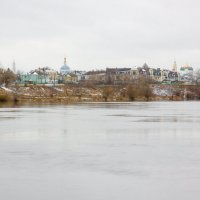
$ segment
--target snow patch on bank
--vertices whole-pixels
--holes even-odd
[[[153,94],[159,96],[170,96],[174,93],[173,92],[171,88],[164,88],[166,89],[158,87],[154,87],[153,90]]]
[[[14,91],[10,89],[3,86],[0,87],[0,88],[6,91],[7,92],[14,93]]]

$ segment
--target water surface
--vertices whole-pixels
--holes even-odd
[[[59,106],[38,106],[7,108],[0,108],[0,199],[5,200],[56,200],[113,200],[144,200],[148,199],[157,200],[167,199],[174,200],[179,199],[183,200],[190,199],[195,200],[200,198],[200,102],[151,102],[143,103],[102,103]]]

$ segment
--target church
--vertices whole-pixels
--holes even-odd
[[[65,57],[64,59],[64,64],[62,67],[61,65],[60,72],[61,75],[66,75],[70,73],[71,71],[69,66],[67,66],[67,62]]]

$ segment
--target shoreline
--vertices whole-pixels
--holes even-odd
[[[27,87],[15,85],[7,88],[0,88],[0,103],[3,104],[7,103],[30,104],[49,104],[47,103],[56,104],[66,104],[87,103],[91,103],[120,102],[118,103],[127,102],[145,102],[176,101],[183,101],[192,100],[197,101],[200,99],[194,91],[198,91],[200,91],[198,85],[194,90],[192,86],[192,91],[189,86],[185,87],[181,86],[169,86],[157,85],[151,86],[151,90],[146,93],[136,93],[133,89],[130,91],[129,86],[95,86],[91,87],[75,86],[62,86],[58,87],[38,86],[34,86],[32,85]],[[185,96],[185,88],[187,88],[187,93]]]

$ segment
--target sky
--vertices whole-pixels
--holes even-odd
[[[58,70],[62,64],[65,56],[67,59],[67,63],[71,69],[89,70],[96,69],[104,69],[107,67],[127,67],[142,66],[145,62],[152,67],[171,68],[175,59],[179,67],[187,63],[195,68],[200,67],[200,27],[199,23],[200,15],[199,9],[200,5],[200,0],[103,0],[99,1],[95,0],[0,0],[0,66],[8,67],[12,65],[13,60],[15,60],[17,70],[28,71],[35,68],[48,66]]]

